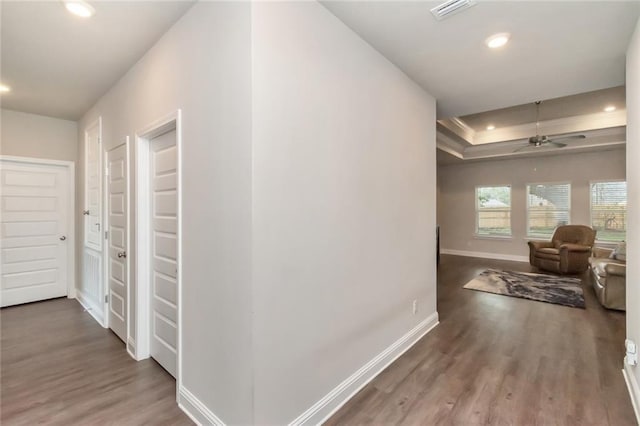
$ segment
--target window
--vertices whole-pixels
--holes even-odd
[[[570,222],[570,183],[555,183],[553,184],[527,184],[527,235],[532,236],[551,237],[556,227],[569,224]]]
[[[626,227],[626,211],[627,189],[626,181],[610,181],[608,182],[591,182],[590,195],[591,226],[597,231],[596,239],[602,241],[622,241],[625,239]]]
[[[484,236],[511,236],[511,186],[487,186],[485,187],[476,187],[476,234]]]

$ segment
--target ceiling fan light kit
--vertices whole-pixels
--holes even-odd
[[[541,101],[535,101],[536,109],[536,135],[530,137],[527,144],[516,149],[512,152],[518,152],[530,149],[540,148],[546,146],[556,148],[562,148],[567,146],[567,143],[558,142],[562,140],[585,139],[586,135],[575,135],[556,137],[557,138],[551,137],[551,138],[546,135],[540,135],[539,128],[539,112]]]

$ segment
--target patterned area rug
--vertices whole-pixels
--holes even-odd
[[[531,273],[516,272],[488,269],[466,284],[463,288],[510,296],[551,303],[585,309],[584,297],[580,279]]]

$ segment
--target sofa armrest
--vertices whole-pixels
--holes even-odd
[[[543,248],[553,248],[554,244],[550,241],[529,241],[528,244],[530,248],[537,250]]]
[[[611,275],[612,276],[617,276],[626,277],[626,265],[614,263],[609,263],[607,264],[606,264],[604,269],[607,274],[607,276]]]
[[[577,244],[565,243],[560,246],[560,250],[566,250],[572,252],[579,252],[584,253],[582,252],[590,253],[592,249],[591,248],[590,246],[581,245]]]
[[[592,250],[592,254],[594,258],[609,258],[611,254],[613,251],[613,249],[606,248],[602,247],[594,247]]]

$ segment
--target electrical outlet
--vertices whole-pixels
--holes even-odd
[[[417,299],[415,300],[413,300],[412,305],[412,311],[414,315],[417,313],[417,306],[418,302]]]
[[[638,361],[638,356],[636,343],[631,340],[627,339],[625,342],[626,352],[625,360],[628,365],[633,365],[631,366],[637,365]]]

